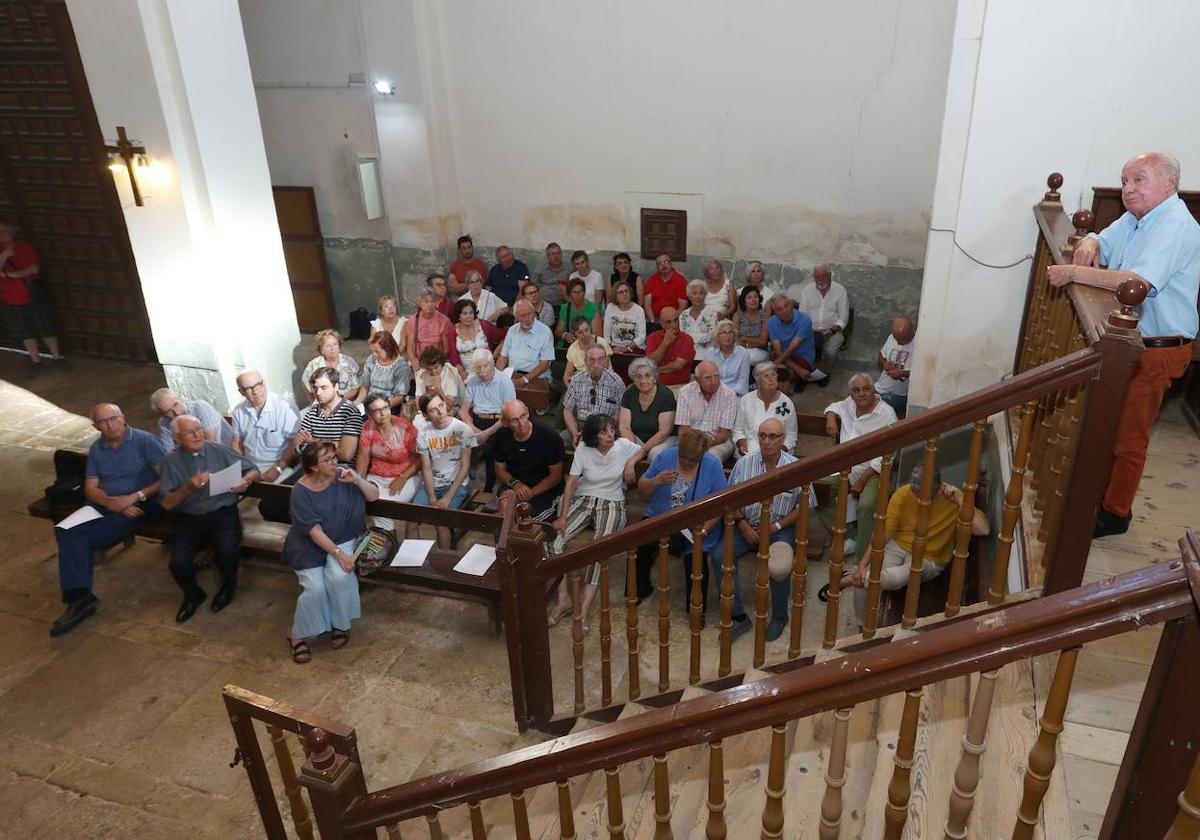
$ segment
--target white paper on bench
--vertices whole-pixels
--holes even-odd
[[[85,505],[57,523],[55,527],[65,530],[70,529],[80,524],[97,519],[102,518],[103,514],[90,505]]]
[[[434,544],[435,540],[406,539],[401,544],[396,554],[389,565],[395,567],[419,567],[423,565],[427,556]]]
[[[209,493],[210,497],[229,492],[232,488],[242,482],[242,473],[241,462],[238,461],[216,472],[211,473],[209,481]]]
[[[481,576],[485,574],[495,561],[496,557],[495,547],[486,545],[476,544],[468,550],[454,567],[455,571],[466,574]]]

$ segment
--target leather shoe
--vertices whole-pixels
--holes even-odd
[[[61,636],[73,629],[84,620],[95,613],[100,603],[99,599],[92,593],[88,593],[84,598],[69,603],[64,612],[53,624],[49,632],[49,636],[56,637]]]
[[[748,616],[743,616],[740,618],[733,618],[730,634],[730,639],[731,643],[752,629],[752,623]]]
[[[194,601],[185,600],[181,605],[176,615],[175,619],[176,623],[183,623],[192,618],[199,607],[203,604],[207,597],[205,593],[201,592],[198,600]]]
[[[778,639],[782,634],[787,623],[786,619],[771,618],[768,623],[765,632],[765,641],[772,642]]]
[[[211,612],[218,613],[231,603],[234,598],[236,591],[236,586],[228,587],[223,586],[215,595],[210,605]]]
[[[1122,534],[1128,531],[1132,517],[1131,513],[1122,517],[1112,513],[1101,506],[1093,532],[1093,539],[1098,539],[1106,536]]]
[[[831,376],[826,376],[817,382],[817,388],[822,389],[827,388],[830,384],[831,380]]]

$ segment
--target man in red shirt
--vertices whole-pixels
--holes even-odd
[[[661,323],[662,311],[667,306],[677,311],[687,306],[687,281],[684,276],[675,270],[669,255],[661,253],[656,260],[657,271],[645,281],[645,298],[644,305],[648,318],[652,321]]]
[[[38,338],[42,338],[50,351],[52,361],[63,362],[54,328],[43,303],[34,296],[32,288],[40,269],[40,260],[36,251],[29,243],[17,240],[15,228],[0,221],[0,302],[4,307],[5,324],[8,337],[21,340],[30,357],[30,374],[34,375],[41,371]]]
[[[695,345],[690,335],[680,331],[678,311],[672,306],[666,306],[661,310],[660,321],[662,329],[647,335],[646,356],[657,364],[659,372],[658,383],[672,387],[673,392],[690,381],[695,354]]]
[[[459,258],[451,264],[447,278],[449,294],[456,300],[467,292],[467,273],[471,270],[478,271],[482,277],[486,278],[488,274],[488,265],[483,261],[475,257],[473,247],[473,240],[468,234],[458,237],[457,244]]]

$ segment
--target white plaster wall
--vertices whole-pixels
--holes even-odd
[[[1011,367],[1030,267],[1028,260],[1008,269],[988,268],[963,255],[994,265],[1006,265],[1032,253],[1037,231],[1030,208],[1045,193],[1045,177],[1054,170],[1064,174],[1063,200],[1068,213],[1091,204],[1093,186],[1118,186],[1122,163],[1143,150],[1166,149],[1181,157],[1183,189],[1196,182],[1193,169],[1200,165],[1200,110],[1190,106],[1177,85],[1200,74],[1200,59],[1189,41],[1200,26],[1200,6],[1187,0],[1160,0],[1151,19],[1137,0],[1070,1],[1048,4],[1027,0],[960,0],[955,30],[931,227],[951,232],[931,232],[925,262],[918,345],[909,402],[929,407],[998,381]]]

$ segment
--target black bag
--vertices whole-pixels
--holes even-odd
[[[360,307],[349,314],[350,331],[349,338],[352,340],[368,340],[370,333],[371,313],[365,308]]]
[[[87,459],[86,454],[63,450],[57,450],[53,457],[55,467],[56,481],[45,489],[45,496],[49,505],[52,519],[58,521],[84,505],[86,500],[83,491]]]

